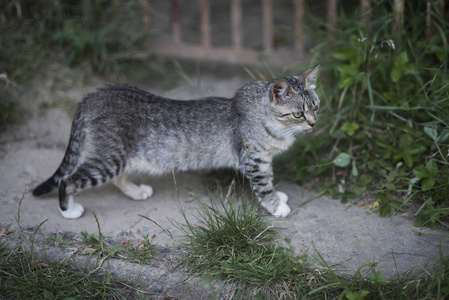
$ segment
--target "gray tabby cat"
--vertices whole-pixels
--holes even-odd
[[[110,180],[125,194],[135,200],[145,200],[153,194],[152,186],[136,185],[126,178],[129,173],[137,171],[155,175],[175,171],[199,170],[226,167],[236,167],[251,181],[253,190],[263,207],[271,214],[277,217],[285,217],[290,213],[287,194],[273,189],[272,157],[291,146],[296,135],[304,131],[311,131],[315,125],[320,101],[314,89],[318,69],[317,65],[298,76],[286,77],[269,82],[257,81],[244,86],[238,90],[232,99],[213,97],[198,100],[184,101],[167,99],[127,85],[116,85],[108,86],[86,96],[80,104],[74,117],[69,143],[63,160],[56,172],[46,181],[34,189],[33,195],[37,196],[51,191],[59,187],[59,207],[64,218],[73,219],[80,218],[84,211],[83,206],[73,200],[74,195],[87,188],[100,185]]]

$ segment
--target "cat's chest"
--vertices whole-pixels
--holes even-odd
[[[249,146],[253,151],[258,153],[258,155],[264,160],[271,160],[275,156],[287,150],[294,143],[295,139],[291,138],[292,139],[284,140],[265,139],[260,139]]]

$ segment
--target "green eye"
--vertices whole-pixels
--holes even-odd
[[[299,118],[303,117],[303,112],[293,112],[292,114],[294,118]]]
[[[314,107],[313,106],[313,111],[317,111],[319,109],[319,105],[318,105]]]

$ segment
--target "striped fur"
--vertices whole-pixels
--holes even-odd
[[[169,172],[173,169],[181,171],[212,169],[224,167],[236,167],[251,181],[253,190],[260,200],[263,207],[270,213],[279,217],[286,217],[291,210],[286,203],[289,198],[283,193],[273,189],[272,157],[290,147],[298,133],[312,130],[316,123],[319,101],[314,89],[318,67],[314,67],[297,76],[286,77],[268,82],[257,81],[244,86],[230,99],[212,97],[198,100],[184,101],[168,99],[148,93],[135,87],[124,85],[107,86],[85,96],[78,108],[73,121],[69,143],[63,161],[52,177],[34,189],[33,194],[37,196],[55,190],[59,185],[59,208],[65,218],[79,218],[85,209],[73,200],[74,195],[83,190],[111,181],[124,193],[135,200],[143,200],[153,195],[152,187],[145,185],[138,186],[127,180],[127,174],[134,172],[161,174]]]

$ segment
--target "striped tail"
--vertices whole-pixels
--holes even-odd
[[[32,193],[35,196],[39,196],[43,194],[48,193],[58,188],[60,180],[65,176],[71,174],[75,168],[78,162],[82,147],[82,143],[84,139],[83,124],[80,109],[78,109],[75,115],[72,125],[69,143],[67,148],[63,159],[60,165],[54,174],[48,179],[35,188]]]

